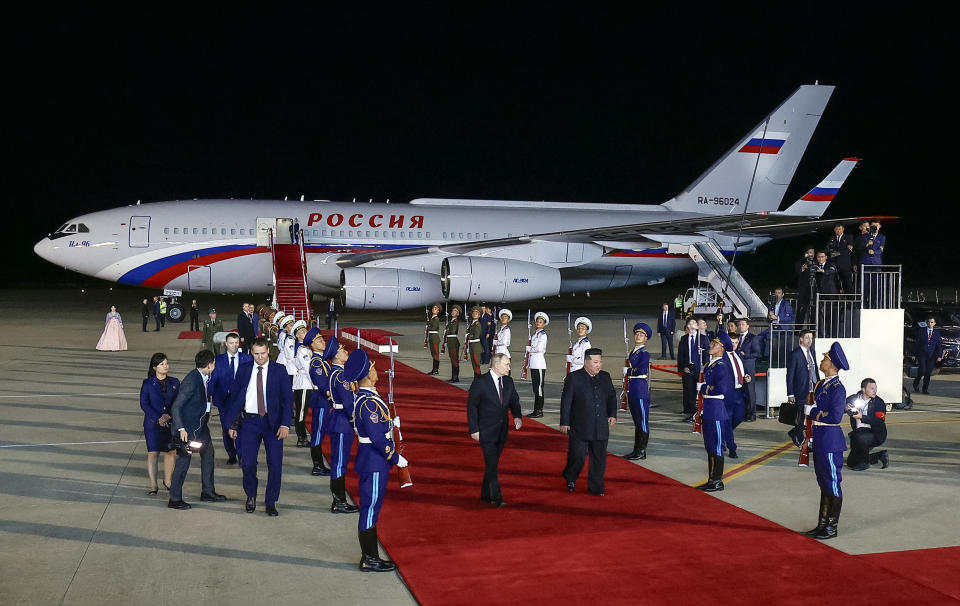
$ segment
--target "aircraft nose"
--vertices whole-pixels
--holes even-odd
[[[34,247],[35,254],[48,261],[52,262],[53,244],[51,240],[45,237],[45,238],[39,241]]]

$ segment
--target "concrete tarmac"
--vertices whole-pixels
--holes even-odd
[[[262,603],[276,598],[286,605],[324,602],[404,604],[415,602],[398,575],[360,573],[355,516],[330,514],[328,479],[311,477],[309,451],[286,444],[279,518],[265,516],[261,494],[256,514],[245,514],[240,469],[225,464],[216,420],[211,422],[217,454],[216,487],[231,500],[215,504],[199,502],[199,461],[194,461],[183,491],[193,508],[185,512],[167,509],[165,491],[148,497],[139,390],[151,354],[161,350],[171,358],[171,374],[181,379],[190,369],[200,341],[176,339],[187,322],[144,334],[140,329],[139,300],[153,292],[107,287],[82,292],[77,289],[0,292],[0,444],[0,593],[3,604]],[[859,472],[843,469],[844,506],[839,535],[830,546],[854,554],[960,545],[960,514],[956,505],[960,486],[960,374],[941,374],[933,378],[930,396],[916,394],[914,410],[888,414],[890,467]],[[797,449],[791,448],[731,478],[716,497],[797,531],[815,526],[819,496],[813,470],[796,467]],[[597,299],[549,301],[549,343],[545,424],[556,427],[567,340],[565,311],[585,312],[595,323],[591,341],[605,350],[605,369],[618,375],[623,355],[622,318],[654,324],[657,300],[670,294],[653,289],[630,310],[601,309]],[[701,440],[680,417],[680,378],[666,373],[653,375],[653,408],[648,459],[637,464],[689,485],[706,479],[706,459]],[[399,360],[424,371],[430,368],[420,313],[346,312],[340,326],[378,327],[401,333]],[[786,426],[764,418],[737,428],[739,460],[726,460],[726,470],[784,444]],[[95,348],[109,304],[120,306],[130,351],[98,352]],[[513,329],[514,377],[518,379],[526,337],[525,308],[516,308]],[[621,413],[608,449],[622,455],[631,449],[633,429],[629,414]],[[243,297],[205,297],[201,306],[216,305],[225,324],[232,324]],[[529,382],[518,382],[525,412],[533,407]],[[468,388],[471,372],[463,366],[461,387]],[[448,378],[449,361],[442,359],[441,378]],[[656,359],[660,341],[655,337],[649,347]]]

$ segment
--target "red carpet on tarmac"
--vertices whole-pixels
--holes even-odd
[[[482,460],[480,449],[468,436],[465,415],[466,392],[402,364],[396,364],[395,397],[415,486],[401,490],[394,475],[390,482],[378,526],[379,537],[416,599],[422,604],[565,604],[594,601],[600,604],[786,604],[799,602],[815,578],[826,584],[826,592],[808,599],[828,604],[957,604],[958,564],[954,549],[952,570],[944,570],[942,555],[922,559],[930,564],[902,566],[897,553],[850,556],[685,485],[614,456],[608,456],[604,497],[586,494],[586,468],[573,495],[568,493],[560,475],[565,462],[566,435],[526,418],[520,432],[512,430],[500,464],[500,481],[507,506],[497,509],[479,501]],[[388,359],[372,352],[381,376],[379,390],[386,400]],[[883,575],[864,568],[865,561],[884,566]],[[351,472],[351,493],[356,496],[356,476]],[[519,390],[529,390],[529,383],[516,380]],[[810,526],[816,525],[813,496]]]

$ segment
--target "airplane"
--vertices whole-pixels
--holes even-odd
[[[826,85],[802,85],[687,188],[663,204],[655,205],[420,198],[404,204],[363,202],[235,200],[221,199],[140,203],[74,217],[36,244],[35,253],[48,261],[83,274],[118,283],[195,292],[266,293],[275,291],[272,244],[291,243],[291,223],[300,220],[307,287],[314,293],[342,297],[346,308],[407,310],[443,300],[507,303],[569,293],[592,292],[653,283],[696,270],[688,249],[698,243],[710,243],[725,256],[754,250],[774,238],[813,232],[822,224],[858,218],[824,220],[822,216],[858,160],[846,158],[819,184],[782,212],[777,210],[835,87]]]

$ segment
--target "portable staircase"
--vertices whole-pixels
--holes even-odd
[[[727,260],[713,241],[699,242],[689,245],[688,254],[697,266],[700,280],[709,283],[715,291],[735,308],[737,317],[758,318],[765,318],[767,314],[767,307],[763,301],[755,292],[745,279]]]
[[[300,320],[305,320],[309,325],[311,318],[310,300],[307,285],[307,268],[302,236],[298,238],[298,244],[279,244],[275,243],[271,229],[270,241],[273,261],[274,287],[274,307],[279,310]]]

